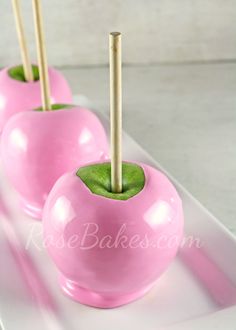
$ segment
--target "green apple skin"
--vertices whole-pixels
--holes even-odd
[[[22,65],[18,65],[20,66],[16,66],[9,68],[8,73],[9,75],[12,79],[27,83],[27,81],[24,74],[24,70]],[[39,80],[39,70],[37,65],[33,65],[31,66],[33,75],[33,80],[34,82]]]
[[[86,185],[90,189],[92,193],[108,198],[119,200],[126,200],[134,196],[140,192],[143,188],[145,183],[145,178],[143,170],[141,167],[135,164],[127,163],[123,162],[122,167],[122,193],[113,193],[111,190],[111,163],[103,163],[90,165],[82,167],[77,171],[77,174]]]

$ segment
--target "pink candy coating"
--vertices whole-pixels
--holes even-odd
[[[10,77],[8,73],[9,68],[5,68],[0,71],[0,132],[1,132],[5,124],[10,117],[16,113],[24,111],[33,109],[41,106],[41,100],[40,83],[39,81],[31,82],[24,82],[16,80]],[[72,103],[72,95],[68,84],[66,80],[63,76],[59,71],[55,69],[50,67],[48,70],[51,94],[51,99],[52,103]]]
[[[5,126],[1,138],[1,153],[3,166],[12,184],[21,197],[22,205],[25,211],[30,215],[37,218],[41,218],[43,207],[48,194],[56,180],[63,174],[73,169],[77,166],[92,161],[96,161],[100,159],[104,159],[108,151],[107,140],[105,132],[102,125],[96,115],[87,109],[76,107],[70,109],[64,109],[49,111],[37,111],[33,110],[19,113],[10,118],[8,122]]]
[[[166,269],[176,254],[183,232],[183,213],[181,200],[173,185],[166,176],[156,169],[144,164],[138,164],[143,168],[146,180],[143,190],[131,198],[125,201],[110,199],[99,195],[93,194],[77,175],[75,171],[63,175],[56,183],[50,193],[46,202],[43,215],[44,241],[50,255],[59,270],[59,282],[65,294],[84,304],[104,308],[111,308],[128,303],[144,295]]]

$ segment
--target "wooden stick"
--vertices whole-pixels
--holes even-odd
[[[34,16],[35,30],[37,49],[39,67],[39,71],[41,88],[42,106],[43,110],[51,110],[50,91],[49,81],[48,74],[48,69],[46,51],[43,29],[42,15],[41,4],[40,0],[33,0],[33,8]]]
[[[26,81],[32,81],[34,80],[33,75],[29,54],[26,41],[25,33],[23,25],[23,21],[20,6],[19,0],[12,0],[12,4],[15,20],[17,33],[19,42],[21,55],[24,73],[24,74]]]
[[[121,33],[117,32],[112,32],[109,37],[110,63],[110,124],[111,154],[111,186],[112,192],[118,193],[122,192],[122,77],[121,68],[122,64],[121,53]]]

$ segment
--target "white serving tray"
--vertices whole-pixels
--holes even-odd
[[[0,167],[0,190],[3,197],[12,214],[12,220],[17,236],[25,249],[30,236],[33,237],[28,249],[13,251],[9,248],[5,233],[0,224],[0,328],[7,330],[48,330],[93,330],[128,330],[132,329],[139,330],[206,330],[236,330],[236,324],[236,238],[195,199],[173,178],[167,174],[178,190],[183,200],[185,219],[185,231],[186,237],[192,237],[199,240],[201,248],[192,247],[187,249],[187,242],[184,248],[180,249],[178,256],[169,268],[158,281],[153,290],[143,298],[131,304],[116,309],[104,310],[87,307],[73,301],[63,295],[57,283],[57,271],[43,248],[39,250],[41,239],[41,223],[31,219],[22,213],[18,204],[17,196],[9,184]],[[124,133],[123,139],[124,159],[142,161],[160,169],[166,171],[144,151],[131,137]],[[76,98],[77,103],[85,103],[86,99]],[[106,119],[101,118],[107,129],[108,124]],[[5,217],[1,214],[1,223]]]

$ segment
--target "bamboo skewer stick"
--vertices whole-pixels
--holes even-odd
[[[42,15],[41,4],[40,0],[33,0],[33,6],[34,18],[35,30],[37,49],[39,68],[40,82],[41,86],[42,106],[43,110],[51,110],[50,91],[48,72],[48,68],[46,52],[45,40],[44,39],[43,26]]]
[[[110,124],[111,154],[111,186],[112,192],[118,193],[122,193],[122,77],[121,68],[122,64],[121,53],[121,33],[117,32],[111,32],[109,38],[109,43],[110,65]]]
[[[33,75],[29,54],[26,41],[25,33],[23,25],[23,21],[20,6],[20,4],[19,0],[12,0],[12,4],[16,27],[20,49],[24,74],[26,81],[32,81],[34,80]]]

